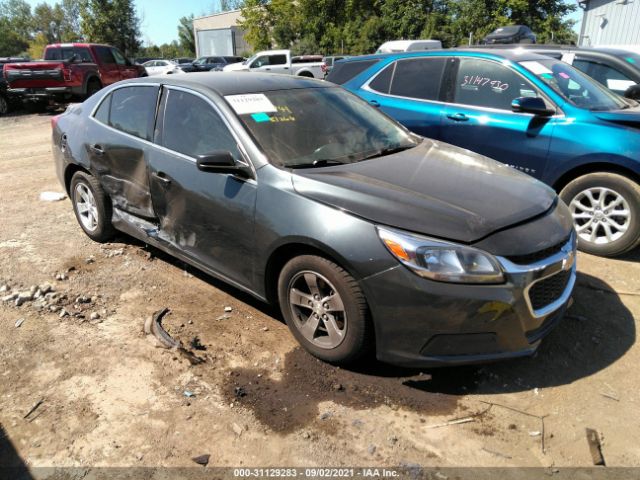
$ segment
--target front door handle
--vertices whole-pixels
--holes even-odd
[[[266,71],[270,71],[272,69],[269,68],[265,68]]]
[[[105,152],[102,146],[98,144],[93,144],[89,147],[92,152],[99,156],[104,155]]]
[[[465,114],[461,113],[457,113],[453,114],[447,114],[447,118],[448,118],[457,122],[469,121],[468,120],[470,119]]]
[[[163,184],[166,185],[170,185],[171,181],[164,172],[160,171],[158,172],[153,172],[152,176]]]
[[[370,105],[371,105],[377,108],[381,107],[380,106],[380,103],[378,101],[374,100],[371,100],[369,101]]]

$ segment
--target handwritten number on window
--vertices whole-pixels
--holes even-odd
[[[505,91],[509,88],[509,84],[502,82],[498,80],[493,80],[488,77],[484,77],[477,75],[464,75],[464,82],[460,85],[463,87],[468,85],[481,87],[489,85],[492,89],[500,91]]]

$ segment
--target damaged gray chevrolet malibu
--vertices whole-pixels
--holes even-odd
[[[374,349],[379,360],[406,366],[432,366],[480,362],[530,355],[566,311],[575,281],[575,236],[569,211],[549,187],[502,164],[458,148],[415,135],[345,90],[323,81],[267,74],[207,73],[192,76],[140,79],[116,83],[52,120],[56,172],[70,196],[80,227],[95,241],[107,241],[117,229],[154,246],[265,301],[278,304],[293,335],[312,354],[331,363],[348,363]]]

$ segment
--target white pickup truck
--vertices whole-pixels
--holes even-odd
[[[270,50],[268,51],[262,51],[257,53],[244,62],[240,63],[231,64],[224,67],[222,71],[253,71],[295,75],[321,79],[325,76],[324,75],[321,68],[322,64],[322,56],[309,55],[305,56],[297,56],[291,57],[291,50]]]

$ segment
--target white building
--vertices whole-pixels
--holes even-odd
[[[237,25],[241,19],[241,10],[235,10],[194,18],[193,25],[196,47],[196,57],[221,55],[238,56],[252,49],[244,39],[244,31]]]
[[[580,46],[617,45],[640,45],[640,0],[581,0],[577,2],[584,11],[579,42]]]

